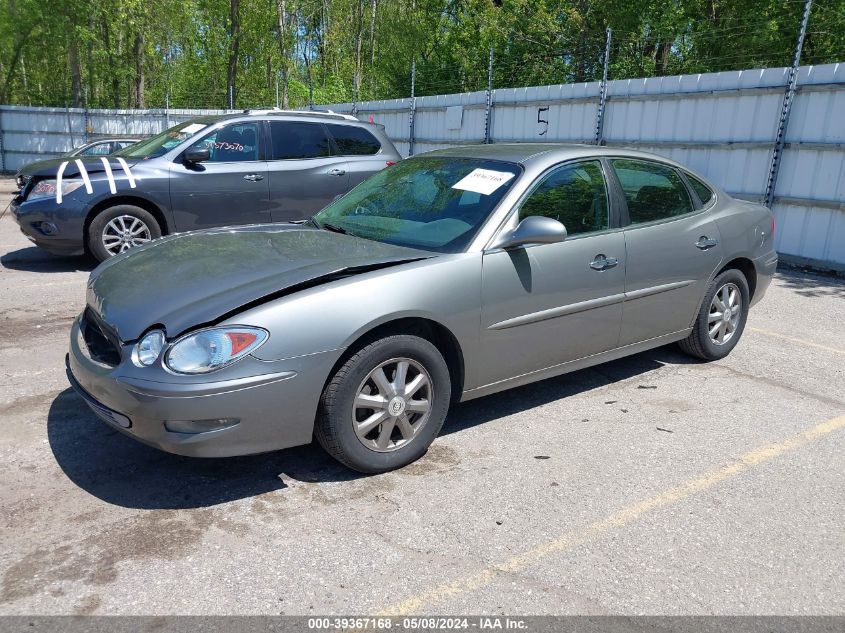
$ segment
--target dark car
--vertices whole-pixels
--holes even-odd
[[[107,138],[86,143],[60,155],[62,163],[70,157],[94,157],[107,156],[141,141],[143,139],[131,138]],[[20,169],[17,175],[17,185],[22,188],[29,174],[40,174],[43,170],[55,172],[57,160],[53,158],[31,162]]]
[[[126,148],[143,140],[136,138],[122,138],[108,138],[100,139],[86,143],[64,154],[64,156],[105,156]]]
[[[108,156],[60,158],[27,166],[16,176],[20,190],[11,207],[22,232],[35,244],[54,254],[77,255],[88,252],[101,261],[166,234],[220,226],[301,220],[311,217],[336,197],[401,158],[380,126],[362,122],[351,116],[322,112],[263,111],[197,118]]]

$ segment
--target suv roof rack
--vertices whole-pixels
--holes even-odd
[[[359,121],[356,117],[346,114],[337,113],[331,110],[283,110],[274,107],[266,109],[245,109],[242,114],[255,115],[287,115],[292,114],[306,116],[314,116],[338,119],[344,120]]]

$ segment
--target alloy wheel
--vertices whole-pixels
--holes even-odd
[[[378,452],[388,452],[396,450],[408,444],[428,421],[432,406],[432,380],[426,369],[417,361],[407,358],[395,358],[380,364],[368,374],[357,390],[353,405],[352,420],[357,438],[368,448]]]
[[[741,291],[735,283],[727,283],[718,290],[712,299],[708,315],[708,331],[710,339],[715,345],[723,345],[732,339],[738,326],[742,314]]]
[[[151,232],[147,224],[137,217],[130,215],[120,215],[110,220],[103,229],[102,242],[106,250],[112,255],[116,255],[136,246],[149,242],[152,238]]]

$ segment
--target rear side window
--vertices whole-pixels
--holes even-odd
[[[702,206],[706,206],[713,197],[714,195],[713,191],[706,185],[703,182],[687,172],[684,172],[692,188],[695,192],[701,202]]]
[[[334,139],[340,155],[348,156],[359,155],[372,155],[378,153],[381,148],[381,144],[370,132],[363,128],[346,125],[336,124],[327,124],[330,133]]]
[[[330,156],[330,143],[324,126],[319,123],[288,121],[271,121],[270,125],[272,152],[270,157],[274,160],[319,158]]]
[[[611,162],[625,195],[631,223],[636,224],[662,220],[690,213],[693,209],[692,201],[685,186],[678,173],[672,167],[646,161],[623,159],[615,159]]]

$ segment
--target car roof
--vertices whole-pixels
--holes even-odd
[[[670,159],[650,153],[613,147],[571,143],[503,143],[493,144],[458,146],[445,149],[435,150],[417,156],[442,156],[499,160],[521,164],[538,161],[553,163],[579,158],[603,156],[618,156],[654,160],[684,168]]]
[[[137,141],[142,139],[133,137],[101,137],[103,138],[93,139],[78,147],[83,147],[100,143],[110,142],[114,142]]]
[[[251,109],[220,115],[208,115],[192,119],[192,121],[205,123],[209,124],[225,120],[231,120],[240,119],[247,120],[254,117],[305,120],[328,122],[328,121],[355,124],[370,125],[351,115],[338,113],[328,110],[279,110],[274,109]]]

